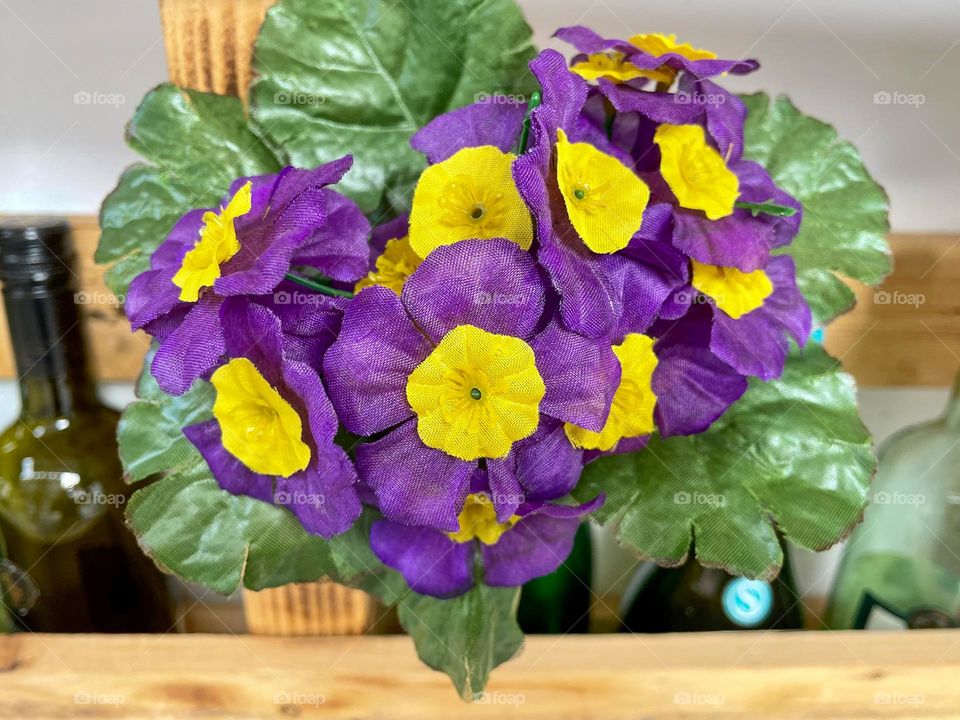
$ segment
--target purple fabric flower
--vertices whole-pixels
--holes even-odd
[[[249,468],[249,458],[242,459],[224,446],[224,422],[243,423],[242,409],[239,421],[225,412],[218,417],[218,404],[213,405],[215,418],[184,429],[184,434],[200,451],[221,487],[235,495],[244,495],[288,508],[295,514],[308,532],[326,537],[338,534],[348,529],[359,515],[361,507],[356,488],[356,472],[345,452],[333,441],[339,425],[336,415],[316,371],[308,365],[285,356],[280,320],[265,308],[240,298],[226,298],[222,304],[225,354],[233,361],[240,358],[249,362],[285,404],[295,411],[302,425],[302,441],[309,450],[309,459],[301,470],[286,475],[271,475]],[[234,399],[222,397],[218,387],[218,402],[229,404]],[[275,446],[268,451],[279,454],[281,447]],[[264,407],[257,403],[246,407]]]
[[[371,530],[371,548],[382,561],[402,574],[410,587],[416,592],[441,598],[455,597],[469,590],[475,583],[475,569],[479,560],[483,582],[490,586],[515,587],[553,571],[565,561],[572,550],[574,537],[582,517],[599,507],[603,501],[602,495],[590,502],[579,506],[559,505],[541,502],[524,502],[505,520],[497,520],[491,507],[485,507],[488,496],[484,489],[486,479],[483,470],[475,470],[471,479],[471,492],[456,533],[449,533],[430,527],[411,526],[388,520],[376,521]]]
[[[497,147],[504,152],[513,152],[519,138],[525,113],[526,104],[516,99],[504,96],[491,95],[485,100],[438,116],[415,134],[411,139],[411,147],[425,155],[430,164],[441,163],[463,148],[489,145]]]
[[[519,191],[535,216],[539,245],[536,254],[560,297],[560,316],[564,325],[575,332],[591,338],[610,338],[628,332],[643,332],[656,318],[656,312],[671,292],[686,283],[686,267],[680,255],[669,246],[670,208],[664,204],[648,205],[637,233],[625,249],[609,254],[600,254],[590,249],[571,224],[556,178],[555,144],[558,130],[564,131],[572,143],[590,142],[601,151],[621,159],[624,154],[606,140],[596,141],[597,127],[582,111],[589,95],[585,81],[569,71],[564,58],[558,53],[549,50],[542,53],[529,65],[543,87],[543,103],[531,113],[530,144],[527,151],[514,162],[513,174]]]
[[[434,250],[407,281],[401,297],[381,286],[362,290],[347,308],[339,337],[324,357],[324,372],[331,399],[344,426],[354,434],[379,437],[356,447],[357,467],[361,478],[374,492],[384,516],[397,522],[455,532],[471,478],[479,459],[485,459],[498,518],[507,519],[526,498],[551,499],[568,493],[580,472],[581,453],[560,446],[558,431],[564,421],[594,429],[602,427],[619,380],[619,365],[608,343],[581,337],[543,318],[546,289],[533,258],[508,240],[468,240]],[[508,348],[522,345],[533,359],[542,390],[528,435],[506,446],[506,454],[469,460],[425,443],[422,434],[428,421],[412,407],[408,385],[412,374],[437,352],[465,326]],[[487,402],[507,402],[509,425],[526,418],[526,406],[510,405],[509,391],[528,391],[530,371],[489,396]],[[468,350],[464,365],[450,368],[450,381],[477,370],[471,355],[482,350]],[[447,440],[455,444],[465,431],[455,429],[460,417],[451,417]],[[481,420],[478,432],[482,436],[494,421]],[[516,359],[506,354],[503,361],[513,368]],[[489,387],[497,386],[497,377],[489,376]],[[459,363],[460,355],[446,361]]]
[[[349,156],[310,171],[289,167],[277,174],[235,180],[221,207],[225,208],[250,185],[250,210],[224,220],[224,210],[194,210],[183,216],[151,258],[151,268],[132,282],[125,307],[133,329],[143,328],[161,343],[151,369],[163,390],[179,395],[213,368],[225,349],[222,308],[225,298],[240,296],[272,296],[292,266],[309,266],[337,281],[352,281],[367,270],[369,224],[353,203],[325,186],[338,182],[353,162]],[[218,254],[235,233],[236,247],[208,265],[216,272],[193,299],[182,299],[187,291],[175,283],[189,253],[197,250],[210,225],[233,224],[223,231],[223,243],[209,242]],[[337,310],[334,302],[322,312]]]
[[[643,70],[655,70],[666,66],[675,71],[683,71],[697,78],[705,78],[726,73],[737,74],[746,74],[758,69],[759,63],[755,60],[691,59],[678,52],[671,52],[660,55],[651,55],[632,43],[624,40],[603,38],[585,26],[572,26],[559,29],[554,36],[572,45],[581,53],[593,54],[611,51],[621,53],[626,61]]]

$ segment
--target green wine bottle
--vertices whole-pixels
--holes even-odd
[[[29,223],[0,223],[0,277],[22,400],[19,418],[0,435],[0,530],[6,542],[6,558],[33,579],[39,594],[28,612],[13,615],[25,630],[56,632],[168,632],[174,622],[164,577],[141,551],[122,518],[128,491],[118,459],[116,440],[117,413],[99,403],[87,366],[86,346],[78,312],[73,253],[68,226],[63,221],[46,220]]]
[[[699,631],[770,629],[802,629],[803,619],[787,551],[784,547],[784,561],[778,577],[771,581],[757,580],[734,576],[721,569],[703,567],[695,559],[691,548],[690,559],[683,565],[676,568],[649,566],[640,569],[625,593],[621,605],[622,631],[649,633]]]
[[[960,377],[959,373],[943,416],[902,430],[882,444],[878,454],[879,465],[864,518],[847,543],[828,609],[827,625],[835,629],[862,628],[913,628],[950,627],[960,624],[960,444]]]
[[[591,602],[592,549],[589,526],[584,522],[578,529],[571,554],[563,564],[551,574],[533,580],[523,585],[518,611],[518,621],[522,630],[528,634],[551,634],[584,633],[589,630],[589,613]]]

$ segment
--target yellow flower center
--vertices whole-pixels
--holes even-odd
[[[655,132],[654,141],[659,147],[661,154],[661,173],[682,208],[702,210],[710,220],[716,220],[731,214],[740,191],[738,177],[729,170],[717,150],[707,144],[703,128],[698,125],[660,125]]]
[[[311,454],[310,448],[302,441],[302,423],[299,415],[264,378],[248,358],[234,358],[213,373],[211,380],[216,390],[213,412],[221,427],[223,447],[254,472],[267,475],[287,477],[307,467]]]
[[[571,223],[586,246],[595,253],[608,254],[623,249],[640,228],[644,211],[649,200],[650,192],[648,186],[627,167],[615,158],[599,151],[590,143],[570,143],[561,128],[558,132],[557,153],[557,179]]]
[[[240,248],[233,220],[250,212],[252,200],[252,182],[247,182],[236,192],[227,205],[217,212],[209,211],[202,216],[203,224],[198,241],[184,256],[181,266],[171,281],[182,290],[179,296],[180,301],[197,302],[202,288],[211,286],[221,274],[221,266],[238,252]]]
[[[606,451],[612,449],[621,439],[646,435],[655,431],[654,412],[656,397],[651,387],[652,376],[658,362],[653,349],[654,339],[642,334],[628,334],[621,345],[612,346],[621,366],[621,380],[613,399],[610,412],[602,429],[599,433],[569,423],[565,423],[565,432],[571,444],[578,448]]]
[[[513,443],[533,434],[539,423],[539,404],[545,393],[545,385],[537,369],[532,348],[519,338],[491,333],[470,325],[461,325],[448,332],[429,355],[408,377],[406,388],[407,400],[417,416],[418,435],[424,444],[466,461],[471,461],[482,457],[497,458],[507,455]]]
[[[399,295],[407,279],[419,266],[422,260],[411,248],[409,238],[406,236],[402,238],[388,240],[383,253],[376,259],[375,270],[356,283],[354,290],[355,294],[366,287],[380,285],[389,288]]]
[[[423,259],[435,248],[468,239],[508,238],[526,250],[530,248],[533,237],[532,219],[512,179],[511,166],[514,156],[493,146],[466,147],[446,160],[429,167],[422,173],[415,190],[410,219],[410,242],[413,252]]]
[[[589,54],[587,59],[576,63],[571,67],[571,71],[589,81],[605,78],[614,82],[624,82],[639,77],[647,76],[650,71],[643,70],[624,60],[624,54],[616,52]]]
[[[717,58],[716,54],[707,50],[695,48],[688,44],[676,44],[676,36],[672,34],[668,35],[654,33],[636,35],[628,39],[630,43],[651,56],[658,57],[667,54],[676,54],[692,61]],[[657,69],[640,71],[644,76],[659,82],[672,83],[678,71],[665,65]]]
[[[457,532],[447,533],[452,540],[459,543],[465,543],[476,539],[487,545],[494,545],[505,532],[514,526],[521,518],[516,515],[511,516],[508,520],[502,523],[498,522],[493,504],[487,495],[483,493],[474,493],[467,496],[464,506],[458,518],[459,528]]]
[[[717,306],[733,319],[738,319],[744,315],[762,306],[766,298],[773,293],[773,285],[766,273],[760,269],[747,273],[742,272],[736,268],[708,265],[692,260],[692,275],[691,284],[699,291],[713,300]]]

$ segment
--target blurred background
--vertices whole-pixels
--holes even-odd
[[[555,27],[586,21],[601,35],[625,37],[638,32],[676,33],[679,39],[717,52],[721,57],[757,57],[762,70],[745,78],[726,78],[727,87],[739,91],[766,90],[769,94],[788,93],[801,111],[833,122],[841,135],[859,148],[869,169],[890,194],[893,232],[946,234],[939,255],[948,256],[960,240],[960,82],[960,3],[955,0],[919,0],[909,3],[880,3],[864,0],[679,0],[669,3],[640,3],[629,0],[520,0],[539,46],[562,46],[549,38]],[[96,215],[100,202],[136,155],[124,145],[124,127],[145,92],[168,77],[158,4],[149,0],[0,0],[0,91],[4,100],[0,110],[0,214]],[[949,394],[943,374],[920,378],[905,368],[902,383],[895,376],[879,386],[864,385],[859,392],[863,418],[879,443],[899,428],[939,414]],[[598,533],[594,588],[601,593],[624,590],[634,561]],[[811,598],[827,595],[839,555],[836,550],[817,556],[799,552],[795,570],[800,591]],[[19,409],[15,384],[10,377],[0,380],[0,426],[12,421]],[[944,367],[960,366],[952,342],[937,336],[924,346]],[[110,382],[100,388],[109,404],[120,408],[133,396],[130,382]]]

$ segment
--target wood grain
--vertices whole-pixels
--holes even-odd
[[[251,64],[254,41],[267,10],[276,0],[159,0],[170,82],[181,86],[222,94],[239,95],[244,101],[252,77]]]
[[[288,717],[428,719],[487,718],[611,719],[616,718],[826,718],[960,718],[960,631],[917,631],[898,633],[733,633],[704,635],[531,637],[521,655],[494,672],[485,700],[468,707],[459,701],[447,678],[420,665],[408,637],[286,639],[242,636],[11,636],[0,639],[0,718],[247,718]]]

